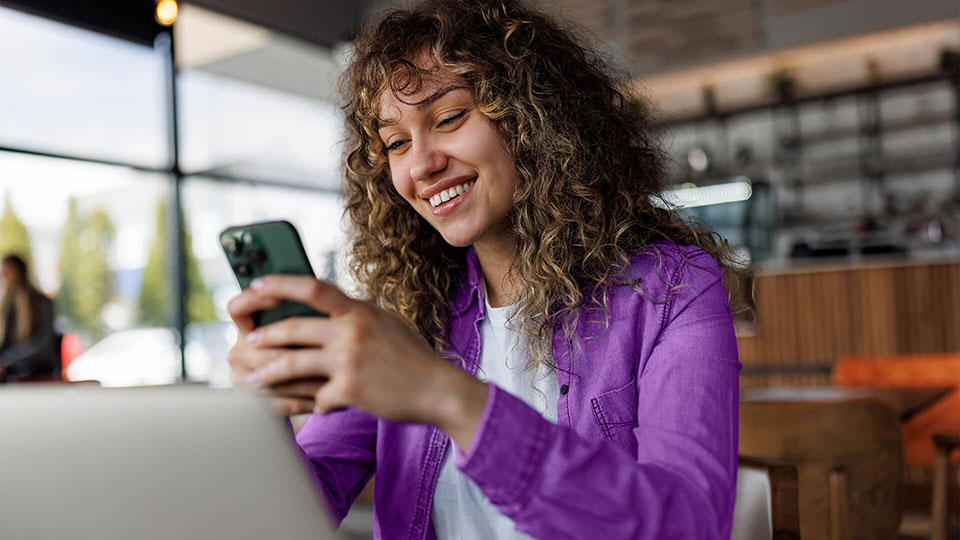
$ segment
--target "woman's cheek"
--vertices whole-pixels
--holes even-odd
[[[396,174],[392,174],[391,177],[394,188],[403,198],[411,202],[416,195],[412,180],[410,179],[409,175]]]

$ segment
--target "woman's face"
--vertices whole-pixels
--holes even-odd
[[[8,264],[4,263],[0,263],[0,288],[6,290],[17,285],[18,280],[18,276],[15,270]]]
[[[381,99],[379,134],[387,150],[389,166],[393,184],[398,193],[452,245],[463,247],[481,242],[492,243],[500,241],[517,185],[517,174],[514,162],[494,124],[477,110],[472,91],[453,75],[431,77],[424,74],[422,88],[412,96],[401,95],[402,101],[387,89]]]

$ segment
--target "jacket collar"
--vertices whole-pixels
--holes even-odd
[[[477,256],[472,246],[467,250],[466,257],[466,278],[461,280],[457,287],[457,291],[454,295],[450,308],[450,314],[456,316],[462,315],[476,303],[484,303],[483,292],[483,280],[482,273]]]

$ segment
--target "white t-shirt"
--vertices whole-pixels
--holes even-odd
[[[507,320],[514,306],[493,308],[486,302],[486,315],[480,326],[482,351],[476,378],[495,383],[501,388],[526,402],[550,421],[556,423],[558,395],[557,380],[553,370],[540,363],[536,373],[524,371],[529,352],[526,343],[510,326]],[[452,449],[448,446],[435,490],[431,516],[433,525],[439,540],[515,540],[532,538],[514,529],[514,522],[491,504],[478,487],[455,468]]]

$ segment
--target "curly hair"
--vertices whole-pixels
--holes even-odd
[[[623,276],[631,257],[660,239],[707,250],[724,270],[724,282],[732,298],[747,274],[735,259],[730,246],[715,233],[683,219],[661,197],[667,185],[664,155],[651,136],[652,114],[639,100],[628,99],[628,77],[609,66],[574,30],[516,0],[428,0],[409,8],[390,9],[365,24],[355,39],[353,57],[343,79],[348,137],[346,152],[346,210],[353,227],[351,270],[373,300],[398,314],[441,352],[445,352],[444,332],[450,295],[462,278],[466,249],[449,245],[393,188],[385,148],[377,132],[380,97],[387,90],[399,97],[413,95],[420,89],[423,75],[442,70],[462,79],[474,95],[478,110],[493,122],[514,160],[519,179],[509,220],[516,245],[511,272],[525,293],[513,316],[530,339],[531,367],[540,362],[553,366],[548,349],[556,327],[572,337],[581,307],[606,309],[606,289],[613,285],[636,284]],[[427,54],[433,67],[416,66],[413,59]]]

